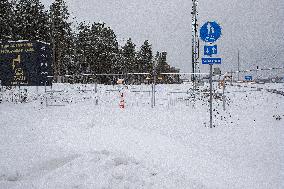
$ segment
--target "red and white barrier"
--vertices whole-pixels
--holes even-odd
[[[122,92],[120,95],[120,100],[119,107],[122,109],[126,108],[125,107],[124,95]]]

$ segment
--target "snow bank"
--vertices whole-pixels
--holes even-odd
[[[65,96],[66,92],[75,100],[62,106],[46,106],[41,104],[41,98],[33,98],[27,103],[18,103],[14,104],[6,101],[0,104],[0,121],[1,125],[0,136],[0,188],[44,188],[193,188],[233,188],[258,188],[262,189],[270,188],[274,189],[283,188],[283,124],[284,119],[276,120],[274,115],[284,116],[284,106],[283,96],[244,87],[228,86],[226,90],[227,102],[225,112],[219,99],[214,100],[214,129],[208,128],[208,100],[206,93],[198,95],[194,100],[190,96],[188,85],[162,85],[158,87],[157,96],[157,106],[152,109],[149,103],[152,97],[148,95],[149,86],[130,86],[124,89],[126,105],[125,109],[119,109],[119,90],[113,86],[99,86],[97,97],[100,103],[96,104],[93,95],[93,86],[54,86],[53,90],[61,90],[66,91],[59,96]],[[30,91],[30,96],[37,96],[36,89]],[[45,95],[44,90],[40,88],[39,96]],[[273,86],[280,90],[283,86]]]

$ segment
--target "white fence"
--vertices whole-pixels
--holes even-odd
[[[107,85],[85,84],[55,84],[51,87],[20,87],[22,88],[14,87],[10,89],[2,86],[0,93],[0,99],[2,99],[2,103],[28,103],[33,102],[41,104],[47,107],[54,106],[65,106],[69,104],[79,103],[85,101],[89,101],[95,105],[110,106],[117,106],[118,108],[120,102],[122,92],[124,97],[125,106],[147,106],[151,107],[153,94],[152,87],[151,85]],[[178,85],[156,85],[155,98],[155,106],[176,106],[180,105],[184,106],[188,106],[194,101],[195,95],[193,95],[192,86],[191,84],[182,84]]]

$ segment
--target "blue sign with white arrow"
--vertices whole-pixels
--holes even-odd
[[[201,27],[200,32],[200,37],[203,41],[212,43],[218,40],[221,36],[221,28],[219,24],[218,24],[214,21],[212,22],[207,22]]]
[[[208,65],[212,64],[210,65],[215,64],[221,64],[221,58],[202,58],[202,64],[210,64]]]
[[[252,81],[252,76],[245,76],[245,80],[248,81]]]
[[[211,46],[206,46],[205,44],[204,49],[204,55],[210,56],[214,54],[217,54],[217,45]]]

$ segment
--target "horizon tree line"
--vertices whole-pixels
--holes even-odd
[[[152,76],[154,69],[158,74],[164,72],[179,72],[179,70],[169,65],[166,58],[167,54],[166,52],[161,53],[157,52],[155,56],[153,56],[152,46],[148,40],[145,40],[143,44],[136,51],[136,46],[130,37],[122,47],[118,44],[116,33],[104,23],[90,23],[82,22],[78,24],[76,28],[72,28],[74,24],[74,20],[72,20],[65,1],[63,0],[54,0],[47,11],[43,4],[38,0],[2,0],[0,3],[0,37],[1,43],[5,43],[9,41],[26,40],[32,41],[36,40],[49,43],[53,49],[53,62],[54,78],[64,75],[97,74],[115,74],[138,73],[151,73]],[[140,83],[145,81],[148,75],[130,75],[127,79],[127,83]],[[164,75],[160,83],[177,83],[179,79],[176,75],[175,77]],[[108,83],[113,82],[111,77],[101,77],[96,80],[101,83]]]

